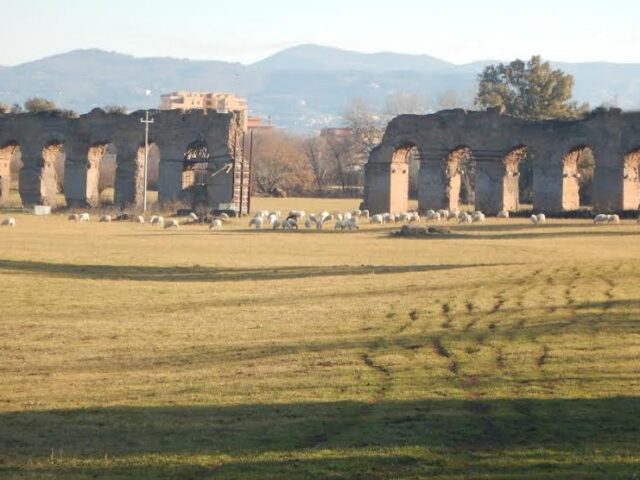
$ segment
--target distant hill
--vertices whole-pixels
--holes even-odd
[[[484,67],[495,61],[481,61],[463,65],[457,65],[426,55],[409,55],[393,53],[367,54],[314,45],[302,45],[282,51],[252,65],[215,61],[199,61],[171,58],[137,58],[130,55],[94,49],[74,51],[11,67],[0,67],[0,102],[21,103],[30,96],[49,97],[62,107],[84,112],[96,107],[110,104],[125,105],[131,109],[152,108],[158,106],[160,94],[180,89],[226,91],[236,92],[248,98],[252,113],[273,118],[275,124],[288,128],[301,130],[339,124],[344,107],[356,96],[381,107],[389,94],[400,91],[415,92],[434,102],[441,93],[453,90],[459,92],[461,98],[471,99],[477,75]],[[640,108],[640,64],[585,63],[581,64],[557,63],[559,67],[576,77],[575,97],[578,101],[587,101],[594,106],[604,103],[614,103],[625,109]]]

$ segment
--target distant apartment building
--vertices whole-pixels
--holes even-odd
[[[327,138],[335,138],[333,139],[347,138],[353,136],[354,132],[352,128],[344,127],[339,128],[323,128],[320,133],[320,137]]]
[[[160,110],[168,110],[181,109],[179,110],[210,109],[221,113],[236,112],[240,114],[241,122],[243,130],[247,131],[249,124],[248,109],[247,100],[230,93],[208,92],[178,91],[161,95]]]

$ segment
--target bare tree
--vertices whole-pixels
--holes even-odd
[[[301,142],[298,138],[277,132],[263,132],[254,136],[254,148],[253,155],[254,159],[253,178],[258,191],[264,194],[270,195],[279,190],[298,194],[303,193],[310,188],[313,176],[306,159]]]
[[[389,120],[399,115],[408,114],[425,114],[429,109],[428,103],[422,95],[414,92],[396,92],[396,93],[389,95],[386,100],[385,114],[389,117]]]
[[[361,99],[355,99],[347,108],[344,115],[345,120],[348,126],[353,132],[356,154],[366,159],[371,151],[381,142],[386,124],[385,120],[382,115]]]
[[[321,195],[325,192],[329,177],[330,170],[327,159],[327,148],[326,141],[320,137],[313,136],[305,139],[303,145],[304,153],[306,157],[313,174],[316,192]]]
[[[326,140],[327,151],[333,161],[335,176],[342,190],[345,191],[350,184],[349,171],[349,167],[354,164],[354,148],[353,135],[329,137]]]

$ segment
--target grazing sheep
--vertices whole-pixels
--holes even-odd
[[[351,214],[352,217],[360,217],[362,215],[362,211],[358,209],[356,209],[352,211]]]
[[[370,217],[370,211],[368,210],[363,210],[361,213],[360,217],[366,219],[364,220],[368,220]]]
[[[174,228],[177,229],[179,228],[179,224],[178,220],[174,219],[170,219],[164,223],[164,228],[166,229],[170,229]]]
[[[230,218],[228,214],[223,212],[224,213],[220,213],[219,218],[222,220],[229,220]]]
[[[507,211],[504,210],[499,212],[498,213],[496,217],[500,219],[509,219],[510,217],[510,213]]]
[[[264,218],[268,217],[270,213],[268,211],[264,210],[259,210],[254,217],[255,218]]]
[[[272,223],[272,229],[275,230],[276,230],[283,227],[283,222],[277,219]]]
[[[152,216],[150,220],[150,224],[154,226],[157,225],[161,226],[164,225],[164,220],[162,216]]]
[[[450,214],[450,211],[445,209],[441,209],[436,212],[440,214],[441,219],[448,219]]]
[[[537,215],[531,215],[530,220],[534,225],[538,225],[539,223]]]
[[[604,214],[599,214],[593,219],[594,224],[604,224],[608,223],[608,215]]]
[[[311,218],[307,218],[305,221],[305,228],[307,229],[311,229],[312,227],[312,222]]]
[[[378,214],[370,217],[369,222],[369,223],[374,224],[383,224],[384,222],[384,220],[383,215]]]
[[[104,223],[109,223],[113,220],[112,219],[111,215],[103,215],[99,218],[99,222]]]
[[[541,213],[537,215],[538,224],[542,224],[546,223],[546,215],[543,213]]]
[[[137,216],[135,220],[137,224],[144,224],[145,222],[145,218],[142,216]]]
[[[89,222],[90,218],[90,215],[86,212],[79,215],[79,222],[83,223],[85,222]]]
[[[459,214],[458,219],[458,223],[461,224],[469,224],[473,223],[473,219],[471,215],[465,212],[463,212]]]
[[[69,215],[68,220],[71,221],[75,222],[79,222],[79,215],[74,213],[74,214]]]
[[[336,222],[341,222],[343,219],[343,214],[339,213],[336,213],[334,216]]]
[[[441,216],[440,213],[439,213],[432,210],[428,211],[425,217],[426,222],[431,222],[435,221],[439,222],[441,220]]]
[[[412,212],[408,215],[410,216],[409,221],[409,223],[419,223],[421,219],[419,213],[417,212]]]
[[[460,216],[460,211],[456,210],[452,210],[449,213],[448,217],[447,215],[447,221],[452,220],[458,220]]]
[[[198,215],[193,212],[191,212],[188,217],[191,222],[198,222],[199,220],[199,219]]]
[[[480,211],[474,211],[472,215],[472,222],[475,223],[484,223],[485,221],[485,214]]]
[[[286,227],[286,229],[293,229],[298,230],[298,223],[292,218],[288,219],[282,224],[287,226]]]
[[[394,219],[393,220],[393,216],[389,213],[385,213],[381,216],[383,217],[383,222],[386,223],[392,223]]]
[[[0,226],[16,227],[16,222],[15,218],[11,217],[8,217],[1,221]]]
[[[618,214],[607,215],[607,223],[610,224],[620,224],[620,218]]]
[[[219,219],[215,219],[210,223],[209,230],[221,230],[222,228],[222,221]]]
[[[264,218],[266,218],[261,216],[259,217],[255,217],[249,222],[249,226],[254,226],[256,230],[262,229],[264,222]]]

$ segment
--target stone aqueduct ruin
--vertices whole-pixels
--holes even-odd
[[[364,204],[372,213],[401,212],[408,210],[408,164],[413,151],[417,151],[420,164],[418,179],[418,202],[420,211],[458,208],[461,184],[460,163],[465,157],[472,157],[476,163],[475,208],[488,214],[517,210],[519,205],[519,164],[525,155],[532,155],[534,209],[550,213],[575,210],[580,208],[578,162],[581,152],[590,147],[595,158],[593,182],[593,206],[596,211],[637,210],[640,202],[640,182],[638,171],[640,160],[640,113],[624,113],[616,109],[596,111],[585,119],[573,121],[527,121],[500,114],[496,111],[479,112],[451,110],[423,116],[403,115],[391,121],[380,145],[371,154],[365,169],[365,187]]]
[[[99,206],[98,182],[99,166],[107,148],[116,152],[116,165],[114,204],[120,208],[141,205],[143,194],[144,130],[140,122],[141,112],[135,112],[129,115],[108,114],[97,108],[91,112],[78,118],[67,118],[52,112],[33,114],[0,115],[0,204],[7,201],[10,187],[10,163],[16,155],[20,155],[23,166],[19,173],[19,193],[24,206],[52,204],[57,188],[54,161],[64,155],[64,196],[68,207]],[[247,212],[249,204],[250,167],[242,152],[243,134],[239,119],[235,114],[195,111],[184,113],[177,111],[153,111],[154,123],[150,129],[150,144],[158,149],[160,157],[158,188],[159,201],[183,200],[193,204],[196,200],[211,207]],[[213,177],[209,175],[230,163],[234,168],[222,171]]]

